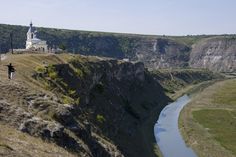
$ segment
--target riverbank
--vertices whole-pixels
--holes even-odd
[[[196,84],[191,84],[183,88],[182,88],[175,92],[175,94],[169,94],[170,98],[174,101],[178,99],[180,97],[186,94],[187,94],[191,97],[193,97],[204,89],[208,87],[218,81],[220,80],[209,80],[211,81],[206,81]],[[160,113],[160,110],[158,113],[155,109],[146,124],[148,126],[154,126],[157,120]],[[153,143],[153,149],[155,150],[156,156],[160,157],[164,157],[163,156],[155,140],[155,143]],[[145,133],[147,133],[149,138],[145,139],[150,142],[151,140],[152,142],[154,137],[155,139],[153,132],[147,132],[147,127],[143,127],[146,129]]]
[[[236,82],[235,78],[230,80],[225,80],[217,82],[206,88],[197,94],[192,97],[192,101],[183,109],[180,115],[179,122],[179,126],[182,134],[187,144],[196,152],[199,157],[232,157],[236,155],[236,140],[232,140],[236,137],[235,129],[236,131],[235,115],[236,117],[236,100],[235,96],[236,92]]]
[[[160,114],[158,121],[155,125],[154,130],[157,143],[163,155],[163,156],[168,157],[180,156],[197,157],[195,153],[194,153],[192,149],[186,146],[185,142],[181,136],[181,134],[178,127],[178,119],[180,112],[185,105],[187,105],[190,100],[191,100],[189,96],[185,95],[176,100],[176,101],[168,105],[164,108]]]

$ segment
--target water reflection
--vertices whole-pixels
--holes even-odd
[[[165,107],[162,111],[156,124],[155,125],[154,130],[157,143],[164,157],[197,157],[196,155],[191,148],[188,148],[185,144],[184,140],[182,138],[178,128],[178,120],[179,114],[182,109],[190,100],[190,98],[186,95],[174,102]]]

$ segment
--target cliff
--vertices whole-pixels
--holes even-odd
[[[4,64],[11,62],[15,65],[17,72],[16,79],[9,82],[2,66],[0,69],[2,74],[0,84],[2,91],[0,94],[0,125],[7,129],[0,128],[2,133],[10,128],[18,130],[37,139],[41,139],[47,143],[40,145],[44,149],[48,142],[54,143],[56,148],[47,151],[53,155],[51,156],[56,156],[62,152],[68,151],[71,156],[75,155],[82,156],[117,156],[155,156],[153,145],[154,141],[153,128],[154,120],[150,126],[150,130],[145,130],[145,124],[149,119],[151,112],[155,110],[156,117],[170,99],[164,94],[162,86],[152,78],[151,74],[145,70],[143,63],[131,63],[104,58],[63,55],[44,55],[40,54],[36,55],[25,54],[23,55],[10,55],[3,62]],[[14,156],[14,152],[23,156],[27,153],[21,149],[26,149],[26,148],[9,144],[7,140],[2,137],[0,142],[7,146],[1,149],[5,153]],[[25,136],[21,138],[15,137],[18,141],[27,143]],[[147,134],[153,135],[150,142],[146,144]],[[13,150],[9,152],[8,147],[8,145]],[[39,147],[34,146],[35,151]]]
[[[0,65],[0,72],[1,76],[0,85],[1,90],[0,95],[0,153],[4,156],[44,156],[62,156],[115,157],[141,157],[145,156],[152,157],[156,156],[155,140],[153,132],[153,127],[158,117],[160,112],[171,100],[165,93],[173,93],[186,86],[215,78],[214,74],[208,71],[194,70],[190,69],[186,70],[158,71],[150,73],[141,62],[133,63],[120,60],[115,60],[110,58],[63,54],[24,54],[12,55],[8,54],[1,64],[5,65],[12,62],[16,69],[16,73],[13,80],[8,81],[6,67]]]
[[[236,70],[236,38],[234,37],[214,37],[216,38],[211,38],[203,40],[193,45],[193,48],[191,52],[190,59],[190,64],[192,67],[199,68],[205,68],[209,69],[213,71],[230,72],[235,72]]]

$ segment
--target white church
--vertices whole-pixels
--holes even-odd
[[[32,23],[31,21],[27,34],[26,33],[27,38],[25,48],[26,49],[13,49],[13,52],[20,53],[26,53],[34,51],[35,52],[40,52],[38,53],[42,52],[53,53],[58,53],[63,52],[63,50],[54,46],[55,47],[50,47],[47,45],[47,41],[42,40],[38,38],[37,37],[37,31],[35,27],[34,28]],[[10,49],[9,52],[11,51]]]
[[[29,29],[26,35],[27,35],[26,45],[25,49],[13,49],[14,52],[19,53],[25,53],[33,51],[44,52],[49,52],[48,46],[46,41],[40,40],[42,39],[37,38],[37,32],[36,28],[34,28],[32,23],[31,21]],[[9,51],[10,53],[10,50]]]
[[[48,50],[48,46],[46,42],[46,41],[41,40],[38,38],[37,37],[37,31],[35,27],[34,28],[32,23],[31,21],[29,29],[27,33],[26,48],[26,50],[40,51],[47,52]]]

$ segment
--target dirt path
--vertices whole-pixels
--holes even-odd
[[[5,54],[0,54],[0,61],[2,61],[6,59],[7,57],[7,55]]]

